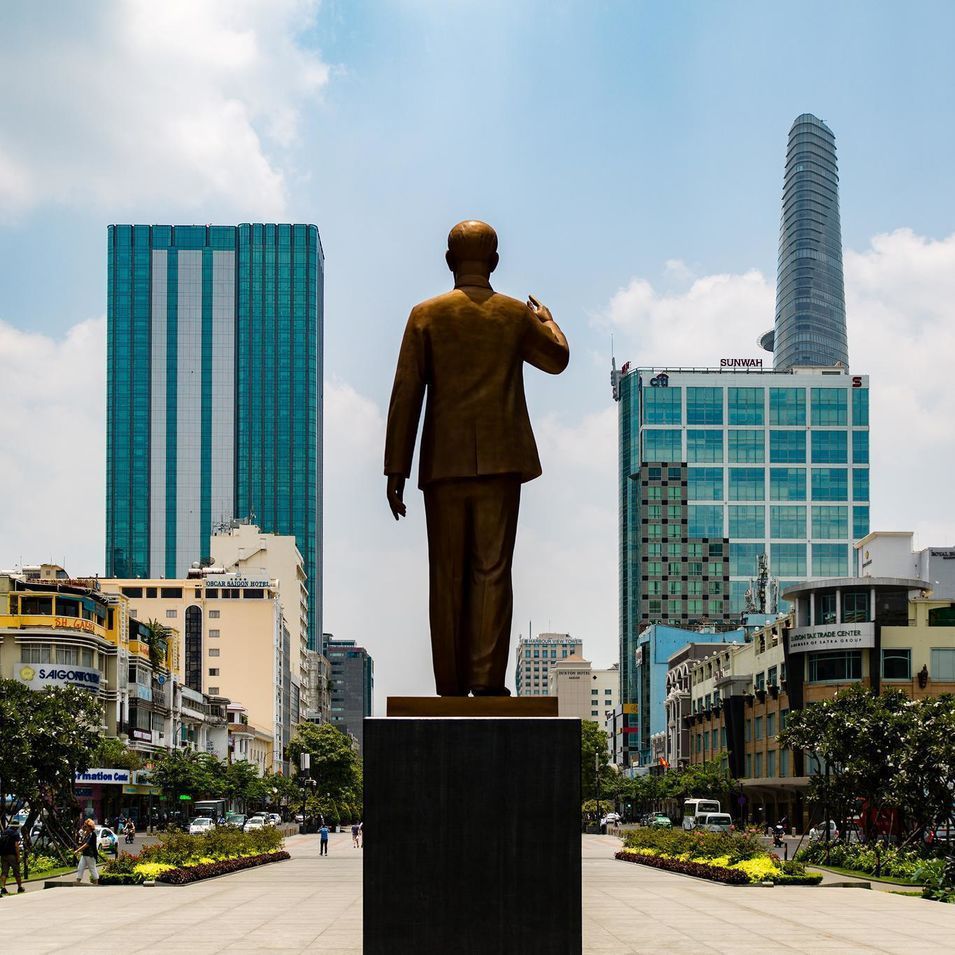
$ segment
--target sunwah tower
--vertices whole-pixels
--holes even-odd
[[[775,328],[759,341],[774,350],[774,368],[765,367],[761,357],[714,355],[713,367],[625,365],[612,373],[613,395],[618,404],[619,570],[619,631],[623,746],[614,747],[628,766],[639,747],[626,745],[628,735],[637,733],[639,692],[636,654],[655,654],[655,647],[639,647],[639,635],[654,622],[693,630],[702,626],[732,629],[753,603],[749,591],[763,557],[780,593],[790,584],[812,578],[848,576],[853,542],[869,531],[869,462],[868,377],[849,373],[834,135],[822,121],[806,113],[797,118],[790,133],[784,182]]]
[[[108,229],[108,284],[106,574],[111,577],[184,578],[192,564],[210,557],[210,535],[221,524],[252,517],[263,531],[294,536],[304,560],[309,594],[309,646],[322,631],[322,441],[323,251],[315,225],[258,223],[233,226],[110,225]]]

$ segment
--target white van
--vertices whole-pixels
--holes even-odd
[[[684,801],[683,814],[683,821],[682,825],[684,830],[691,830],[695,828],[697,824],[697,817],[709,813],[721,813],[721,807],[719,801],[710,799],[688,799]]]
[[[704,813],[697,816],[695,828],[705,831],[716,832],[730,832],[733,828],[732,817],[727,813],[718,812],[720,813]]]

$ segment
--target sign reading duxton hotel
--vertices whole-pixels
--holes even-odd
[[[13,673],[15,678],[32,689],[37,690],[47,687],[59,687],[69,685],[78,686],[95,692],[99,690],[101,679],[101,672],[95,668],[67,665],[62,666],[50,664],[32,664],[22,662],[14,665]]]
[[[792,654],[817,650],[874,648],[874,625],[870,622],[819,625],[796,628],[789,632],[789,649]]]

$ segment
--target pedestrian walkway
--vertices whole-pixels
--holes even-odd
[[[294,836],[287,841],[294,859],[184,887],[60,888],[0,900],[0,952],[16,955],[136,953],[207,955],[222,952],[308,952],[323,955],[358,955],[361,951],[361,852],[352,848],[350,833],[332,834],[328,858],[319,858],[317,836]],[[612,859],[621,842],[608,836],[584,836],[583,841],[584,952],[588,955],[647,953],[735,953],[747,950],[808,953],[950,953],[955,932],[955,907],[882,892],[802,887],[755,888],[722,886]]]

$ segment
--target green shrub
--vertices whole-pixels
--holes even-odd
[[[904,849],[894,846],[832,842],[829,848],[828,865],[873,875],[922,883],[938,881],[944,866],[944,860],[929,852],[910,848]],[[822,842],[811,844],[799,850],[796,857],[801,862],[826,866],[826,847]]]
[[[696,830],[688,831],[680,829],[655,829],[643,827],[626,833],[624,844],[627,848],[644,849],[653,849],[670,856],[688,855],[693,858],[706,859],[728,857],[731,864],[766,855],[766,848],[759,836],[748,832],[721,833]]]

